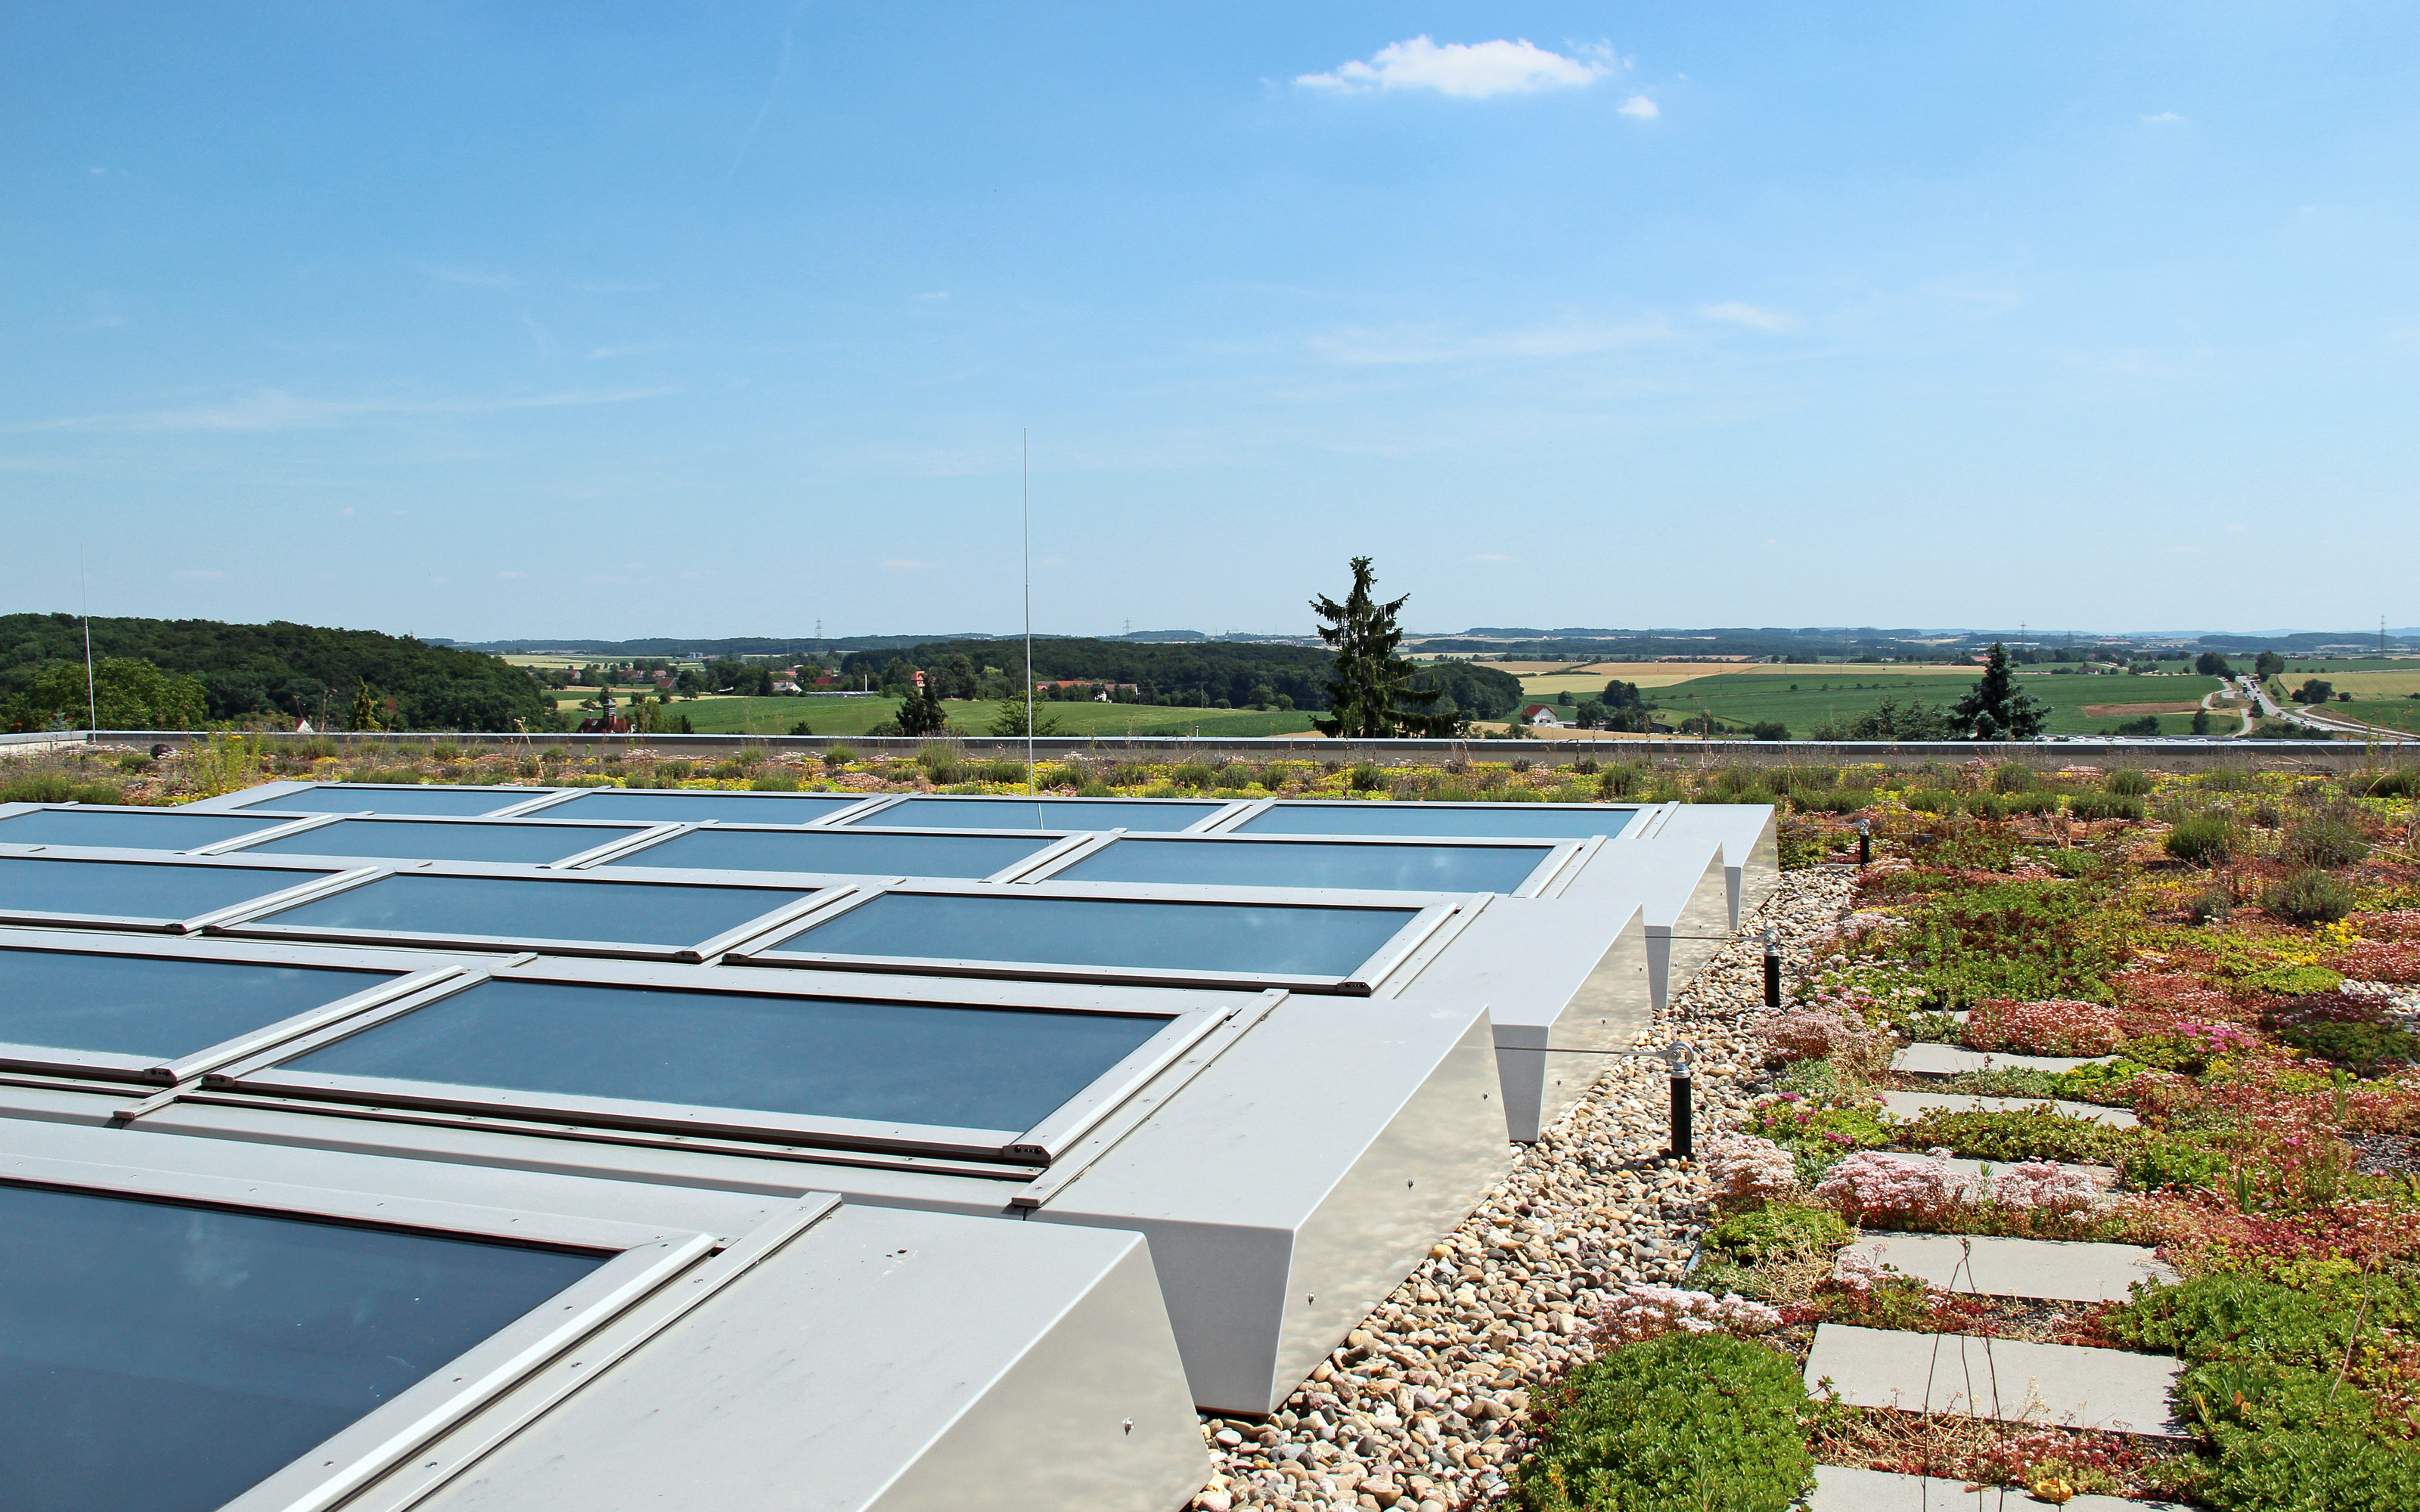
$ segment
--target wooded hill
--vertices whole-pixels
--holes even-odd
[[[1037,682],[1074,681],[1138,687],[1142,702],[1210,707],[1222,699],[1237,708],[1254,703],[1256,689],[1288,698],[1296,709],[1325,710],[1331,702],[1325,683],[1332,672],[1333,656],[1324,648],[1205,641],[1155,642],[1053,638],[1033,642],[1033,671]],[[960,656],[973,669],[1001,668],[1022,681],[1023,644],[984,639],[932,641],[899,650],[861,653],[846,656],[840,670],[846,680],[862,677],[883,687],[911,668],[932,671],[951,668]],[[1444,688],[1452,707],[1476,719],[1501,719],[1518,708],[1524,695],[1518,679],[1498,670],[1462,662],[1421,667],[1417,686]],[[975,696],[947,686],[944,697]]]
[[[413,638],[290,624],[234,625],[215,621],[95,618],[90,623],[93,657],[139,661],[199,681],[210,720],[234,720],[263,713],[342,723],[364,682],[381,707],[392,698],[396,725],[419,730],[504,731],[521,718],[539,730],[553,728],[552,706],[524,671],[492,656],[427,644]],[[39,729],[64,712],[77,727],[85,722],[80,671],[85,654],[82,622],[70,614],[0,615],[0,725]],[[73,709],[47,707],[60,676],[41,677],[42,670],[72,663],[78,673]]]

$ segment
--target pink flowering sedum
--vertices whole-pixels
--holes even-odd
[[[1627,1287],[1605,1315],[1603,1331],[1609,1343],[1637,1343],[1672,1332],[1753,1334],[1765,1333],[1781,1325],[1779,1311],[1730,1293],[1718,1298],[1709,1292],[1636,1284]]]
[[[1843,1158],[1815,1190],[1815,1199],[1835,1208],[1854,1223],[1880,1219],[1917,1223],[1937,1223],[1952,1215],[1967,1196],[1971,1179],[1950,1165],[1946,1155],[1916,1155],[1885,1151],[1861,1151]]]
[[[1990,1189],[1993,1199],[2007,1207],[2044,1211],[2063,1214],[2081,1211],[2092,1206],[2102,1196],[2098,1184],[2088,1176],[2064,1169],[2055,1163],[2040,1161],[2023,1162],[1994,1175]]]
[[[1792,1154],[1774,1142],[1752,1135],[1722,1135],[1709,1142],[1704,1152],[1704,1167],[1719,1196],[1734,1200],[1779,1198],[1795,1187],[1795,1161]]]
[[[1977,1004],[1970,1013],[1965,1039],[1972,1048],[2049,1056],[2092,1057],[2113,1053],[2125,1039],[2117,1011],[2110,1008],[2076,1000],[2016,1001],[1991,998]]]

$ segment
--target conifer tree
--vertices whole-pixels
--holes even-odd
[[[947,729],[947,716],[934,688],[935,680],[929,673],[922,686],[912,685],[897,717],[901,734],[910,736],[923,736],[944,733]]]
[[[1356,556],[1350,563],[1354,584],[1342,604],[1319,594],[1310,604],[1324,622],[1317,633],[1336,652],[1335,675],[1326,682],[1332,717],[1312,721],[1325,735],[1346,738],[1390,738],[1407,735],[1453,736],[1466,725],[1458,712],[1439,712],[1435,707],[1444,690],[1414,687],[1417,668],[1395,654],[1404,635],[1396,619],[1408,595],[1383,604],[1374,599],[1373,558]]]
[[[1948,724],[1964,738],[1978,740],[2031,739],[2040,734],[2049,707],[2015,687],[2004,643],[1993,643],[1983,675],[1949,712]]]
[[[379,716],[379,704],[365,680],[360,681],[350,710],[350,728],[356,731],[373,731],[382,728]]]

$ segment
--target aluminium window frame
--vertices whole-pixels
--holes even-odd
[[[547,959],[464,972],[205,1074],[203,1090],[280,1098],[321,1105],[349,1104],[664,1136],[677,1143],[714,1140],[961,1161],[1027,1170],[1046,1166],[1254,999],[1226,993],[1215,1000],[1187,994],[1083,995],[1009,981],[907,983],[888,975],[851,981],[695,966]],[[949,1009],[1155,1017],[1166,1020],[1157,1030],[1025,1130],[991,1130],[385,1078],[282,1070],[282,1064],[431,1007],[492,980],[815,1001],[840,999]]]
[[[297,873],[297,880],[282,887],[178,919],[156,915],[101,915],[0,904],[0,925],[27,925],[39,928],[85,928],[178,936],[200,933],[212,923],[267,905],[290,906],[335,887],[360,868],[341,867],[325,861],[291,863],[265,858],[251,860],[116,847],[39,846],[0,847],[0,861],[57,862],[176,868],[214,868],[251,871],[278,871]]]
[[[1015,874],[989,878],[1029,886],[1048,882],[1089,887],[1127,887],[1146,885],[1125,882],[1094,882],[1065,875],[1068,870],[1119,843],[1207,845],[1317,845],[1322,846],[1508,848],[1539,851],[1541,859],[1516,887],[1493,895],[1518,898],[1540,897],[1560,876],[1585,863],[1602,842],[1602,837],[1584,840],[1460,837],[1441,838],[1287,836],[1138,833],[1116,830],[1094,833],[1084,845],[1033,858],[1033,862]],[[1434,892],[1439,889],[1357,887],[1344,890],[1373,892],[1414,891]],[[1227,887],[1265,885],[1188,883],[1180,885]],[[1179,886],[1171,882],[1151,886]]]
[[[1619,801],[1611,803],[1493,803],[1481,800],[1434,802],[1417,799],[1402,806],[1423,810],[1465,810],[1538,811],[1566,810],[1580,811],[1627,810],[1635,815],[1616,833],[1588,837],[1612,843],[1639,839],[1660,826],[1661,821],[1678,804]],[[1393,806],[1391,801],[1271,796],[1248,803],[1242,812],[1226,815],[1203,832],[1258,839],[1277,839],[1279,834],[1251,832],[1245,826],[1278,809],[1350,809],[1358,810]],[[1494,841],[1551,839],[1540,836],[1385,836],[1363,833],[1324,834],[1287,831],[1296,839],[1419,840],[1473,839]]]
[[[733,827],[745,825],[751,827],[802,828],[825,826],[858,810],[879,804],[884,795],[802,791],[786,793],[709,789],[664,789],[614,786],[584,786],[553,790],[544,800],[522,805],[509,811],[507,817],[566,817],[550,811],[571,807],[585,798],[603,794],[630,795],[669,795],[715,802],[736,799],[835,802],[840,806],[794,825],[755,819],[735,822]],[[672,821],[610,821],[619,823],[674,823],[685,825],[724,825],[721,819]]]
[[[0,950],[126,957],[275,967],[385,973],[385,980],[372,981],[294,1015],[260,1025],[233,1038],[165,1059],[135,1054],[0,1041],[0,1072],[65,1077],[155,1088],[190,1081],[215,1069],[404,996],[414,995],[484,962],[424,951],[318,949],[240,942],[10,929],[0,930]]]
[[[695,964],[822,908],[864,882],[862,878],[797,873],[636,868],[581,872],[517,863],[421,862],[360,868],[299,897],[266,899],[223,911],[206,926],[210,935],[270,941],[282,940],[372,947],[589,956]],[[673,945],[549,935],[518,935],[275,923],[275,915],[394,878],[418,876],[506,880],[571,887],[672,887],[736,891],[805,892],[689,945]]]
[[[349,864],[408,866],[427,861],[441,864],[524,865],[562,871],[591,856],[614,851],[646,835],[671,826],[625,822],[499,818],[492,816],[385,816],[371,814],[340,814],[311,817],[300,830],[243,837],[193,853],[216,856],[256,854],[257,845],[339,824],[457,825],[503,825],[597,831],[597,843],[545,862],[475,862],[402,855],[393,856],[331,855],[304,852],[279,852],[267,854]]]
[[[0,1155],[0,1184],[425,1236],[586,1252],[602,1257],[597,1267],[350,1422],[226,1503],[217,1512],[326,1512],[385,1474],[651,1298],[674,1303],[675,1319],[717,1288],[672,1286],[722,1251],[783,1242],[840,1206],[837,1196],[810,1193],[737,1244],[701,1231],[605,1219],[513,1211],[438,1200],[251,1180],[241,1178],[20,1155]],[[589,1380],[661,1329],[662,1324],[596,1360]]]
[[[8,840],[5,821],[32,811],[99,812],[168,817],[173,823],[189,816],[218,818],[273,818],[277,821],[253,832],[178,850],[168,850],[161,847],[78,846],[85,849],[141,850],[155,855],[203,855],[240,841],[256,841],[314,827],[325,822],[324,816],[276,816],[231,814],[225,810],[202,810],[187,805],[166,806],[9,803],[0,805],[0,852],[20,852],[57,847],[69,843],[60,841],[23,841]]]
[[[577,858],[577,870],[642,866],[644,853],[694,831],[797,833],[801,831],[889,837],[934,836],[995,840],[1034,839],[1051,842],[985,876],[973,878],[933,877],[928,880],[949,882],[1001,882],[1048,858],[1079,848],[1103,832],[906,827],[847,830],[837,825],[782,825],[701,822],[680,825],[665,833]],[[734,868],[719,869],[659,867],[650,870],[668,872],[711,872],[716,873],[814,875],[859,880],[876,879],[913,880],[924,874],[900,872],[894,869],[861,872],[760,873]],[[572,869],[572,863],[558,863],[558,869]]]
[[[1014,884],[909,882],[861,889],[806,918],[731,948],[722,959],[734,965],[1120,985],[1255,991],[1269,990],[1367,997],[1481,894],[1113,884]],[[1342,975],[1108,966],[1001,959],[864,955],[778,949],[782,942],[893,894],[991,897],[1030,904],[1050,901],[1126,902],[1147,906],[1169,903],[1389,912],[1408,915],[1393,934],[1352,971]]]
[[[1214,811],[1177,830],[1148,833],[1201,833],[1233,819],[1236,810],[1251,808],[1253,800],[1205,798],[1022,796],[1005,795],[926,794],[908,793],[881,795],[882,800],[847,814],[845,824],[853,827],[878,814],[918,800],[986,804],[1038,804],[1047,808],[1063,806],[1071,813],[1080,812],[1085,806],[1102,804],[1208,806]],[[1048,826],[1055,831],[1100,832],[1094,826],[1073,824]],[[975,827],[942,825],[894,827],[934,829]]]

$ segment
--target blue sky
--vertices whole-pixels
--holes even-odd
[[[854,6],[116,5],[85,1],[1,10],[0,486],[8,497],[7,609],[73,609],[82,542],[95,612],[304,620],[464,638],[1011,630],[1018,624],[1018,430],[1032,428],[1035,622],[1046,631],[1304,629],[1304,601],[1367,552],[1416,626],[1841,624],[2242,628],[2419,623],[2420,8],[2200,4]]]

